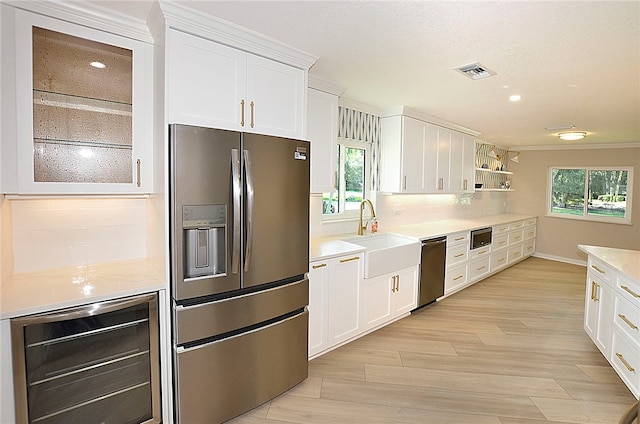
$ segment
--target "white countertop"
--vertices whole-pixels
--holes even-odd
[[[419,239],[429,238],[447,235],[452,233],[519,221],[537,217],[533,215],[515,214],[502,214],[500,215],[488,216],[469,219],[457,219],[425,222],[425,223],[385,228],[381,233],[392,233]],[[359,237],[354,234],[344,234],[329,237],[315,238],[310,241],[310,261],[322,260],[349,254],[364,250],[361,246],[346,242],[343,240]]]
[[[640,251],[622,249],[587,245],[578,245],[578,248],[589,255],[592,255],[606,263],[624,274],[625,276],[634,280],[640,283]]]
[[[134,295],[153,292],[166,288],[165,282],[157,268],[148,260],[129,261],[73,267],[31,273],[15,274],[3,283],[0,289],[0,319],[5,319],[82,305]]]

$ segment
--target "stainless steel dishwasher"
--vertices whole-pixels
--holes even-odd
[[[444,295],[445,268],[446,264],[446,236],[422,240],[420,269],[420,278],[417,309],[433,302],[438,298]]]

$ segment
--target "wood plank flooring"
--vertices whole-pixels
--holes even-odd
[[[372,424],[377,423],[533,424],[550,423],[616,423],[635,399],[591,341],[583,328],[584,288],[586,273],[584,267],[536,258],[530,258],[414,314],[309,362],[309,378],[292,390],[232,421],[233,424],[324,423]]]

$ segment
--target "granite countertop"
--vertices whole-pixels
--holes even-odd
[[[460,219],[433,221],[417,224],[385,228],[381,233],[390,233],[397,234],[418,239],[423,239],[441,236],[461,231],[467,231],[480,228],[519,221],[537,217],[533,215],[515,214],[502,214],[498,215],[467,219]],[[364,250],[361,246],[344,241],[346,239],[352,239],[359,236],[350,233],[327,237],[313,238],[310,243],[310,261],[314,261],[327,259],[334,257],[345,255]]]
[[[627,277],[640,283],[640,251],[588,245],[578,245],[578,248],[584,252],[597,258],[603,261],[622,273]]]
[[[153,292],[167,288],[161,271],[149,260],[127,261],[65,268],[29,273],[15,274],[2,283],[0,290],[0,319],[6,319],[103,301],[129,296]]]

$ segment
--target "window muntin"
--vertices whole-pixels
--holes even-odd
[[[582,168],[570,167],[551,167],[549,174],[548,196],[549,204],[547,215],[565,218],[627,224],[631,223],[631,200],[633,173],[632,167],[586,167]]]
[[[368,181],[368,172],[369,148],[368,144],[343,140],[339,140],[337,148],[336,191],[329,193],[323,193],[323,217],[330,219],[348,218],[357,216],[359,212],[359,207],[362,200],[368,197],[367,183]]]

